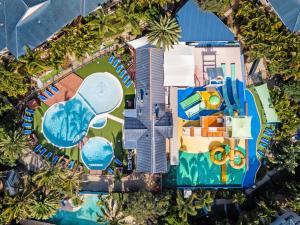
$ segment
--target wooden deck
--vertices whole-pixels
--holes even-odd
[[[54,96],[48,98],[44,103],[50,107],[51,106],[56,103],[69,100],[69,99],[73,97],[76,93],[83,81],[84,80],[74,73],[71,73],[71,74],[59,81],[54,85],[59,89],[59,93],[51,92],[54,93]],[[46,94],[42,93],[42,94],[46,96]]]

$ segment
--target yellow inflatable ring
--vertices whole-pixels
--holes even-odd
[[[210,152],[210,157],[211,161],[217,165],[222,165],[226,163],[227,159],[227,157],[225,149],[222,147],[221,146],[213,148]],[[222,158],[219,160],[215,158],[215,154],[218,152],[220,152],[222,154]]]

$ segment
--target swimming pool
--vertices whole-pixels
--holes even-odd
[[[84,200],[84,202],[82,206],[78,211],[72,212],[68,211],[58,210],[56,214],[50,221],[51,222],[57,225],[98,225],[101,223],[97,223],[97,213],[100,213],[99,207],[97,206],[98,196],[96,195],[87,195]]]
[[[95,170],[104,170],[108,167],[112,160],[114,156],[113,153],[113,149],[112,145],[109,141],[104,138],[100,137],[94,137],[89,139],[87,143],[83,146],[81,153],[81,157],[83,162],[88,169]]]
[[[95,116],[111,112],[120,105],[123,97],[123,90],[121,85],[117,78],[111,74],[106,72],[104,73],[95,73],[87,77],[83,82],[74,97],[67,101],[54,104],[45,113],[42,124],[42,130],[47,140],[55,146],[67,148],[72,147],[79,143],[87,133],[90,123]]]
[[[100,118],[96,118],[90,123],[92,123],[91,126],[92,127],[96,129],[100,129],[104,127],[105,127],[105,126],[107,122],[107,118],[106,117],[102,117]]]

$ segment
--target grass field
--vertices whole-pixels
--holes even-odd
[[[261,129],[264,131],[267,125],[266,123],[267,123],[266,117],[264,112],[263,107],[260,100],[258,95],[255,90],[255,87],[249,87],[248,90],[253,94],[258,111],[262,124],[261,125]],[[257,149],[263,150],[262,149],[262,148],[259,144],[260,141],[263,135],[263,133],[262,131],[258,137],[257,145]]]
[[[89,75],[96,72],[108,72],[112,74],[117,77],[122,85],[123,89],[123,99],[121,105],[112,112],[111,114],[121,119],[125,118],[123,114],[125,105],[127,99],[134,99],[135,90],[133,85],[129,88],[125,87],[115,70],[107,61],[109,57],[105,57],[92,62],[75,72],[84,79]],[[123,160],[122,135],[122,124],[108,118],[105,128],[99,129],[89,128],[87,136],[89,137],[100,136],[105,138],[113,144],[115,156],[121,160]],[[49,107],[43,103],[42,103],[40,108],[37,109],[34,116],[34,129],[40,143],[49,150],[56,154],[65,155],[71,159],[81,161],[80,150],[76,147],[68,148],[64,149],[60,149],[56,147],[47,141],[42,132],[42,118]]]

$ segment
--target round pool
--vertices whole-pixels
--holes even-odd
[[[110,164],[114,157],[112,144],[107,140],[105,138],[99,137],[94,137],[89,139],[83,147],[81,153],[81,157],[83,162],[88,169],[93,170],[105,170]]]
[[[66,148],[72,147],[79,143],[87,133],[90,124],[92,120],[100,115],[111,112],[121,104],[123,97],[123,89],[118,79],[110,73],[104,72],[106,73],[95,73],[87,77],[83,82],[77,91],[77,92],[70,100],[54,104],[45,113],[42,124],[42,130],[46,139],[55,146]],[[104,126],[103,120],[100,125]]]

